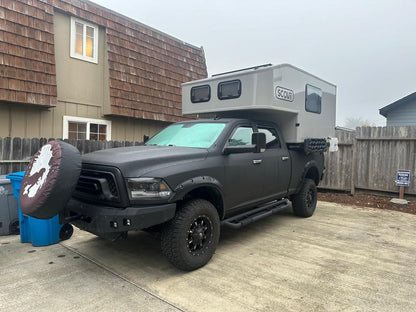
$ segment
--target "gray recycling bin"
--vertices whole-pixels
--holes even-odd
[[[13,194],[13,187],[9,179],[4,176],[0,175],[0,236],[12,234],[19,234],[19,223],[18,204],[16,199]]]

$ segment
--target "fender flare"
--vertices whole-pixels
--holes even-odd
[[[309,160],[305,165],[301,176],[298,182],[297,183],[296,192],[297,194],[300,190],[308,172],[309,172],[309,170],[314,168],[317,170],[318,174],[318,181],[319,183],[319,172],[317,162],[314,160]],[[317,181],[315,181],[316,185],[318,183],[316,183]]]
[[[218,194],[220,198],[222,206],[224,203],[224,195],[222,190],[223,188],[222,184],[216,179],[210,176],[198,176],[186,180],[179,184],[174,188],[174,195],[170,200],[174,202],[181,200],[188,194],[194,190],[203,187],[208,187],[214,189]],[[220,215],[220,219],[222,216],[223,211]]]

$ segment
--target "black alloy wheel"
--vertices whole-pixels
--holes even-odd
[[[217,210],[209,201],[201,199],[191,199],[183,204],[178,210],[172,220],[163,225],[161,233],[161,246],[163,254],[167,257],[168,261],[176,267],[185,271],[191,271],[200,268],[209,262],[215,252],[220,233],[220,222]]]
[[[300,217],[311,217],[314,213],[317,203],[317,188],[314,180],[306,178],[305,179],[299,193],[292,196],[292,205],[294,214]]]
[[[209,217],[205,216],[198,216],[192,223],[189,229],[188,233],[187,246],[188,250],[191,254],[195,255],[206,247],[210,243],[212,239],[212,235],[213,227]]]

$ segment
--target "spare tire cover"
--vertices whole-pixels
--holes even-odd
[[[64,209],[75,187],[79,177],[81,168],[81,156],[77,148],[67,143],[60,141],[50,141],[41,148],[33,157],[30,162],[23,178],[19,195],[19,202],[21,211],[25,214],[40,219],[49,219]]]

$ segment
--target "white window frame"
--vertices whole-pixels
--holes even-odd
[[[106,125],[106,140],[109,141],[111,140],[111,121],[107,120],[97,119],[86,118],[82,117],[68,116],[63,116],[63,139],[68,139],[68,134],[69,130],[68,123],[70,122],[85,123],[87,124],[86,131],[86,139],[90,141],[90,124],[92,123],[102,125]]]
[[[71,16],[71,23],[70,46],[70,57],[90,62],[98,64],[98,26]],[[86,52],[85,48],[86,44],[86,26],[93,28],[94,30],[93,56],[94,57],[90,57],[85,55]],[[76,46],[76,23],[79,23],[83,25],[83,53],[82,55],[75,52]]]

